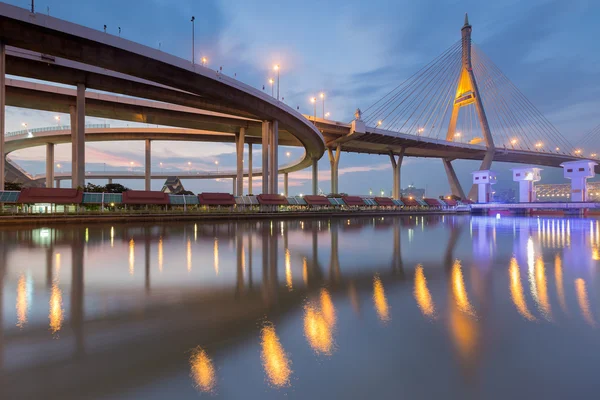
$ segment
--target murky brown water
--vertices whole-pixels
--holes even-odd
[[[201,397],[231,399],[398,399],[596,398],[599,392],[600,342],[597,268],[600,257],[600,224],[597,220],[536,218],[496,218],[457,216],[432,216],[260,222],[58,227],[13,230],[0,228],[0,335],[0,398],[63,399],[193,399]]]

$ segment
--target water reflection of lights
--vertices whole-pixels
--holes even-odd
[[[216,386],[216,375],[212,360],[202,348],[196,348],[193,352],[190,362],[191,370],[191,375],[195,383],[196,388],[204,392],[213,392]]]
[[[459,310],[474,317],[476,316],[475,311],[468,298],[467,292],[465,286],[461,265],[459,260],[455,260],[455,261],[452,267],[452,292],[457,306]]]
[[[191,241],[192,240],[188,239],[187,244],[187,271],[190,272],[191,272],[192,268],[192,258]]]
[[[129,243],[129,274],[132,275],[134,274],[135,262],[135,244],[133,238],[132,238]]]
[[[427,286],[427,282],[422,265],[418,265],[415,270],[414,287],[414,296],[421,311],[424,315],[431,318],[435,318],[435,308],[433,300],[430,292]]]
[[[262,347],[261,357],[264,369],[270,384],[276,387],[282,387],[289,386],[292,372],[289,359],[276,333],[274,325],[270,323],[266,323],[261,332],[261,349]]]
[[[286,285],[289,291],[293,290],[292,282],[291,261],[291,257],[289,249],[285,249],[285,269],[286,281]]]
[[[198,241],[197,240],[197,224],[194,224],[194,242]]]
[[[555,280],[557,291],[559,303],[561,308],[566,315],[568,313],[565,296],[563,278],[562,262],[559,254],[557,253],[555,257]]]
[[[214,268],[216,275],[219,275],[219,249],[218,238],[215,237],[214,242],[213,250],[214,256]]]
[[[27,279],[23,273],[19,277],[17,285],[16,310],[17,314],[17,324],[16,324],[19,328],[23,328],[27,323],[28,317],[28,313],[30,305],[29,298],[31,294],[31,286],[28,281],[29,280],[28,276]]]
[[[163,241],[162,237],[163,236],[159,237],[158,248],[158,257],[157,255],[158,260],[158,264],[159,272],[162,272],[163,270]]]
[[[542,258],[538,257],[535,263],[535,279],[537,291],[538,307],[540,311],[546,320],[551,321],[552,319],[552,315],[551,308],[548,295],[547,283],[547,279],[546,279],[544,262]]]
[[[111,226],[110,233],[110,242],[111,248],[114,247],[114,227]]]
[[[383,285],[379,276],[380,275],[375,275],[373,282],[373,298],[375,306],[376,311],[380,320],[384,322],[388,322],[391,318],[389,314],[389,308]]]
[[[64,318],[64,312],[62,298],[62,292],[58,285],[58,280],[55,280],[52,285],[50,298],[49,303],[49,321],[50,331],[54,334],[58,333],[61,329]]]
[[[528,276],[528,280],[531,294],[534,299],[535,303],[539,305],[537,286],[535,278],[535,254],[533,241],[531,237],[529,237],[527,243],[527,254]]]
[[[320,293],[320,299],[321,309],[325,317],[328,324],[332,327],[334,327],[336,322],[336,317],[335,306],[334,306],[329,292],[327,289],[323,288]]]
[[[584,280],[578,277],[575,281],[575,285],[577,298],[581,313],[584,319],[590,326],[594,327],[596,326],[596,322],[593,316],[590,306],[587,292],[586,288],[586,284]]]
[[[331,355],[333,348],[333,333],[331,327],[328,323],[322,311],[313,305],[310,304],[305,305],[304,326],[304,333],[311,348],[318,354]]]
[[[536,319],[530,312],[527,306],[523,288],[520,277],[520,270],[516,258],[513,257],[510,261],[509,271],[510,283],[510,291],[513,302],[516,306],[517,310],[522,316],[528,320],[533,321]]]
[[[308,283],[308,270],[307,261],[306,257],[303,257],[303,261],[302,274],[304,284],[307,285]]]
[[[61,266],[61,253],[56,253],[55,258],[55,272],[57,276],[60,272]]]

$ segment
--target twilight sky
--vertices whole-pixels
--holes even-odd
[[[36,0],[36,10],[63,19],[100,30],[106,23],[108,32],[116,35],[120,25],[123,37],[187,59],[191,58],[191,15],[196,17],[196,58],[207,57],[211,68],[223,67],[223,72],[257,88],[267,87],[273,63],[281,64],[281,93],[286,103],[306,113],[313,113],[309,98],[323,90],[327,94],[326,109],[333,119],[349,122],[356,107],[366,108],[459,39],[464,13],[468,11],[473,30],[473,40],[561,132],[572,142],[600,123],[600,54],[598,50],[600,2],[583,0],[561,1],[538,0],[472,1],[428,0],[419,1],[277,0],[81,0],[74,2],[59,0]],[[234,144],[153,142],[153,166],[156,170],[161,161],[165,170],[187,170],[190,161],[193,169],[214,170],[217,159],[221,168],[231,170],[235,166]],[[339,191],[365,195],[369,190],[390,192],[392,175],[388,157],[343,153],[340,160]],[[87,171],[111,170],[127,170],[132,160],[140,171],[143,164],[143,142],[120,142],[87,144]],[[406,158],[403,165],[402,187],[412,183],[419,187],[427,187],[429,196],[445,195],[449,190],[441,161]],[[19,130],[24,121],[32,128],[54,125],[54,114],[10,107],[7,111],[7,131]],[[45,150],[41,147],[12,153],[10,157],[29,172],[43,173]],[[231,191],[231,180],[221,181],[183,181],[187,189],[194,191]],[[290,174],[290,194],[310,192],[310,170]],[[479,162],[459,161],[454,165],[466,191],[470,186],[470,172],[478,168]],[[326,155],[320,162],[319,187],[329,193],[329,165]],[[58,145],[55,159],[67,171],[70,167],[70,145]],[[511,187],[510,165],[496,163],[493,168],[499,172],[500,187]],[[548,168],[542,174],[544,182],[562,182],[561,170]],[[284,152],[291,152],[291,160],[299,157],[303,150],[296,148],[280,148],[280,163],[288,162]],[[86,123],[108,123],[112,126],[124,126],[128,123],[87,117]],[[8,0],[10,4],[30,8],[30,0]],[[121,181],[130,188],[142,188],[143,181]],[[152,189],[159,190],[163,184],[155,179]],[[68,115],[61,115],[62,121],[68,121]]]

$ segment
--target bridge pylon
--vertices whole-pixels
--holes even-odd
[[[457,84],[455,96],[452,105],[452,112],[447,131],[446,140],[453,141],[456,136],[456,127],[459,114],[461,108],[473,104],[481,126],[483,136],[487,150],[488,150],[479,170],[486,170],[490,169],[494,154],[495,147],[487,118],[473,69],[471,51],[471,37],[472,27],[469,23],[468,16],[469,15],[465,14],[465,23],[461,29],[462,39],[462,55],[461,70]],[[477,193],[477,188],[474,184],[469,192],[468,198],[473,199]]]

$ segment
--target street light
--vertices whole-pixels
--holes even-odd
[[[325,116],[325,93],[323,92],[320,93],[320,98],[322,99],[323,117],[324,120]]]
[[[274,85],[273,87],[274,83],[274,80],[271,78],[269,78],[269,82],[271,86],[272,92],[272,97],[274,97],[274,91],[273,93]]]
[[[192,64],[196,63],[195,62],[195,25],[194,20],[195,22],[195,16],[193,16],[191,17],[192,27]]]
[[[56,115],[54,118],[57,122],[57,126],[60,126],[60,116]]]
[[[201,60],[202,66],[206,66],[207,62],[207,58],[206,57],[202,57]]]
[[[310,100],[312,104],[313,102],[314,108],[314,112],[313,121],[316,126],[316,101],[317,101],[316,97],[312,97]]]
[[[330,112],[327,112],[325,115],[325,117],[329,117],[330,116]]]
[[[289,156],[290,158],[291,154],[289,151],[285,153],[288,158]]]
[[[277,73],[277,100],[279,100],[280,84],[280,67],[277,63],[274,67],[274,69]]]
[[[219,161],[217,160],[216,159],[215,163],[217,171],[218,174],[218,169]]]
[[[380,119],[377,123],[377,127],[380,127],[378,126],[382,125],[382,121]]]
[[[160,167],[161,173],[163,172],[163,163],[161,162],[159,163]]]

